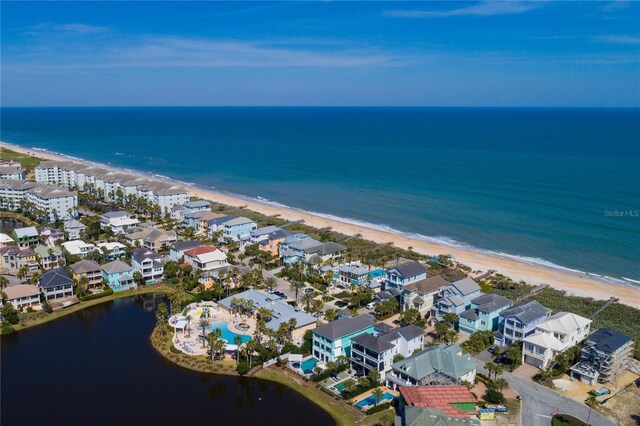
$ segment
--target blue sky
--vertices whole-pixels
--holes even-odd
[[[168,105],[383,105],[472,106],[640,106],[640,3],[628,1],[554,2],[550,1],[430,2],[190,2],[106,2],[1,2],[2,106]]]

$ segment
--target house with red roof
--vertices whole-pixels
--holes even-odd
[[[466,386],[458,385],[444,385],[440,386],[412,386],[399,388],[401,396],[398,412],[400,425],[435,424],[437,423],[420,423],[415,420],[426,416],[437,418],[441,424],[450,424],[448,423],[479,425],[476,415],[476,399]]]
[[[188,250],[184,252],[184,262],[189,264],[197,271],[209,271],[227,266],[228,266],[227,258],[226,254],[217,248],[212,246],[200,246]]]

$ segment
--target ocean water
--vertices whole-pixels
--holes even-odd
[[[521,258],[531,261],[621,279],[640,280],[640,109],[424,108],[2,108],[1,139],[28,148],[35,147],[95,161],[166,176],[209,189],[251,197],[417,236]]]

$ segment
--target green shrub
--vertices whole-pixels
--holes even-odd
[[[15,330],[13,327],[6,323],[3,323],[1,327],[0,328],[0,334],[3,335],[7,335],[11,334],[15,332]]]
[[[498,390],[493,387],[488,387],[485,397],[486,401],[496,404],[500,404],[504,403],[505,399],[504,395]]]
[[[378,405],[371,408],[366,411],[366,414],[369,415],[377,413],[388,409],[393,406],[393,402],[388,402],[386,403],[378,404]]]
[[[79,297],[80,302],[81,301],[86,301],[93,300],[112,295],[113,294],[113,290],[110,286],[105,286],[105,288],[102,292],[98,293],[91,294]]]

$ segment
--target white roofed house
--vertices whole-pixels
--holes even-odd
[[[589,335],[591,320],[572,313],[564,312],[560,312],[551,316],[536,325],[535,332],[523,339],[523,347],[522,352],[523,358],[523,362],[542,369],[548,368],[559,353],[581,342]]]
[[[101,226],[104,228],[110,228],[115,234],[119,234],[124,233],[128,230],[133,228],[139,224],[139,220],[131,217],[130,213],[123,211],[115,211],[111,212],[105,213],[101,216]]]
[[[166,259],[155,251],[144,248],[141,248],[134,251],[132,255],[132,265],[134,272],[139,272],[141,273],[146,284],[152,284],[162,280],[164,265]]]
[[[126,251],[126,247],[124,244],[117,242],[105,242],[97,244],[97,248],[100,252],[103,259],[108,260],[112,260],[121,258],[127,255]]]
[[[199,246],[184,252],[184,261],[190,264],[197,271],[207,272],[227,266],[228,266],[226,254],[215,247],[209,246]]]
[[[88,244],[81,240],[73,240],[62,243],[62,246],[69,254],[78,256],[83,257],[89,256],[97,247],[92,244]]]
[[[257,224],[250,219],[243,217],[238,217],[223,223],[222,227],[223,233],[223,239],[229,241],[245,241],[249,240],[251,231],[257,229]]]
[[[29,226],[31,227],[15,228],[12,232],[12,236],[16,243],[21,247],[25,247],[36,246],[39,242],[39,234],[37,230],[34,226]]]
[[[86,229],[86,225],[82,224],[82,223],[75,219],[69,219],[65,220],[63,226],[64,230],[67,234],[68,240],[80,239],[82,232]]]
[[[281,228],[273,225],[255,229],[250,231],[250,235],[249,242],[252,244],[257,244],[260,242],[268,239],[270,234],[277,231],[281,231]]]
[[[9,236],[3,233],[0,233],[0,248],[4,247],[8,245],[12,245],[15,244],[15,241]]]

